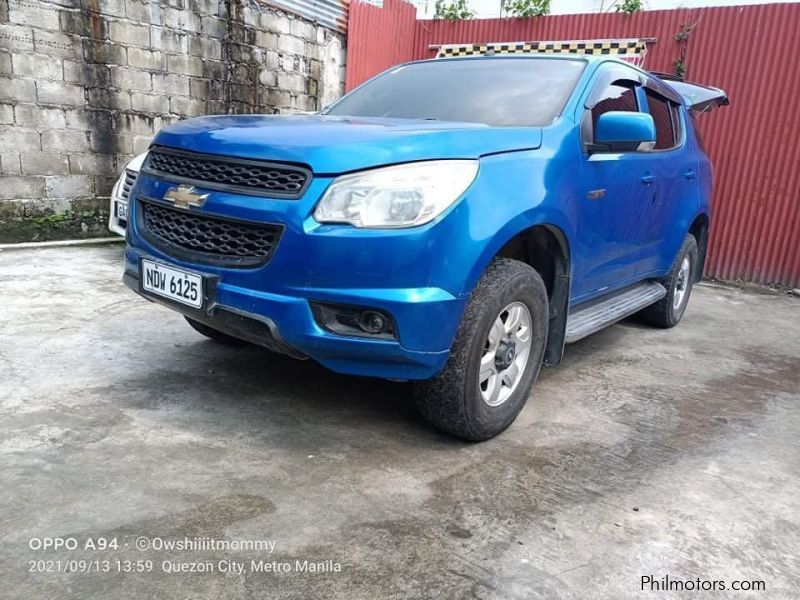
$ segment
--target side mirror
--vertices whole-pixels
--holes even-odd
[[[606,151],[613,152],[650,150],[654,147],[656,140],[655,124],[651,115],[639,112],[611,111],[602,114],[598,119],[594,131],[594,142],[590,147],[590,152]]]

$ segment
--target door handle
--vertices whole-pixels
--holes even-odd
[[[649,185],[653,183],[655,181],[655,177],[652,175],[646,175],[641,178],[641,182],[645,185]]]
[[[695,178],[695,171],[692,169],[688,169],[684,174],[686,179],[691,180]]]

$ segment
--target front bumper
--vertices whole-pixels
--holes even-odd
[[[139,286],[139,261],[142,257],[177,265],[181,263],[143,252],[129,245],[126,250],[124,282],[132,290],[149,300],[161,304],[228,334],[297,358],[311,358],[334,371],[347,374],[395,379],[429,379],[443,369],[449,355],[449,348],[439,348],[427,351],[409,349],[399,340],[383,340],[333,334],[323,329],[315,320],[309,302],[319,296],[292,296],[243,288],[226,282],[224,276],[217,277],[205,309],[197,310],[145,292]],[[460,318],[464,302],[441,290],[421,289],[382,290],[359,290],[357,304],[384,310],[393,316],[401,333],[417,327],[428,327],[430,323],[443,322]],[[354,305],[354,295],[350,293],[341,296],[339,303]],[[326,302],[336,302],[335,296],[329,293],[324,296]]]
[[[397,230],[372,230],[320,224],[311,217],[315,204],[333,179],[317,175],[299,200],[276,200],[196,187],[198,193],[208,194],[204,205],[190,214],[281,227],[282,233],[273,254],[263,264],[240,267],[229,264],[217,264],[171,250],[153,238],[144,222],[143,202],[164,204],[163,197],[174,184],[149,174],[142,170],[129,199],[125,280],[136,292],[228,333],[233,322],[239,329],[231,334],[245,338],[242,332],[258,330],[260,338],[248,340],[297,356],[309,357],[337,372],[394,379],[425,379],[433,377],[444,367],[468,298],[460,292],[474,260],[463,246],[471,240],[462,234],[468,227],[468,206],[457,206],[448,217],[417,228]],[[142,258],[158,261],[211,278],[215,281],[213,297],[208,298],[202,313],[141,292],[138,281],[139,265]],[[395,323],[398,339],[392,340],[336,334],[320,326],[313,315],[310,302],[376,309],[389,314]]]

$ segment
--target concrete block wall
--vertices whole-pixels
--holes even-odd
[[[155,132],[175,120],[203,114],[298,112],[317,110],[333,101],[343,92],[345,51],[343,34],[253,0],[0,0],[0,242],[54,239],[106,234],[107,200],[116,177],[128,159],[147,148]]]

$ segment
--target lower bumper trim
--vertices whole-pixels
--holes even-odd
[[[274,352],[287,355],[299,359],[307,359],[305,355],[285,343],[280,335],[278,327],[271,319],[260,316],[256,317],[226,306],[216,305],[207,313],[188,308],[184,310],[177,304],[170,302],[162,301],[157,297],[141,293],[139,286],[139,280],[131,273],[126,271],[123,276],[124,284],[141,296],[147,299],[177,311],[185,316],[233,337],[264,347]]]

